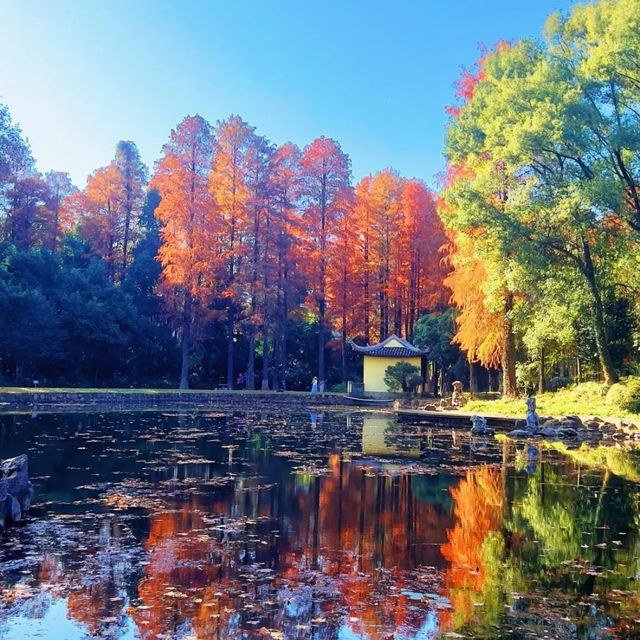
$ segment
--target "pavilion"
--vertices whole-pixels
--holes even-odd
[[[385,372],[388,367],[399,362],[407,362],[417,367],[423,379],[426,380],[427,364],[427,351],[419,349],[407,341],[393,334],[377,345],[365,346],[360,346],[350,341],[351,346],[355,351],[363,354],[363,374],[364,392],[376,394],[386,393],[390,392],[384,381]]]

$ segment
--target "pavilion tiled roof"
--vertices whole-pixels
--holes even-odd
[[[418,357],[429,354],[427,350],[420,350],[405,340],[393,334],[377,345],[365,346],[360,346],[349,340],[350,344],[353,349],[358,352],[368,356],[379,357]],[[388,346],[388,343],[398,342],[403,346]]]

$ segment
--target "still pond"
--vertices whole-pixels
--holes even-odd
[[[0,636],[1,640],[158,639],[299,639],[566,638],[640,638],[640,454],[612,446],[581,452],[479,439],[445,428],[395,424],[391,415],[371,413],[230,412],[0,415],[0,458],[27,453],[35,497],[26,521],[0,532]]]

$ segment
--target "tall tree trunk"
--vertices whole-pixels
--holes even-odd
[[[477,393],[478,389],[478,382],[477,377],[476,366],[474,362],[469,362],[469,387],[470,393]]]
[[[513,328],[513,321],[511,317],[511,312],[513,308],[513,295],[510,291],[506,296],[505,305],[504,324],[502,348],[503,393],[506,398],[517,398],[517,389],[515,363],[515,338]]]
[[[319,390],[324,391],[325,377],[325,325],[324,321],[325,311],[325,302],[323,297],[320,302],[319,332],[318,333],[319,364],[318,371],[319,369]]]
[[[380,341],[384,340],[387,336],[385,330],[385,317],[384,310],[385,312],[384,293],[383,273],[381,270],[378,276],[378,285],[379,289],[378,293],[379,309],[380,314],[379,319],[379,339]]]
[[[434,396],[438,396],[438,378],[439,370],[437,365],[435,361],[433,361],[433,376],[431,382],[431,391]]]
[[[538,379],[538,393],[540,394],[544,393],[545,389],[545,356],[544,347],[541,347],[540,350],[539,364]]]
[[[234,363],[233,349],[234,341],[233,343],[234,334],[233,336],[234,326],[234,314],[232,309],[229,309],[228,329],[227,344],[227,385],[229,389],[233,389],[234,376],[233,375]]]
[[[249,363],[247,373],[247,388],[253,390],[256,388],[255,381],[255,338],[256,328],[254,323],[257,310],[257,292],[258,270],[260,247],[259,243],[260,231],[260,208],[254,205],[253,228],[252,276],[251,283],[251,316],[249,343]],[[265,282],[265,292],[267,287]]]
[[[269,336],[266,327],[263,330],[263,353],[262,376],[261,389],[264,391],[269,389],[269,376],[268,378],[269,370]]]
[[[130,176],[126,176],[126,185],[125,190],[126,194],[125,205],[125,223],[123,243],[123,257],[121,281],[124,281],[127,269],[128,255],[128,250],[130,233],[132,209],[133,209],[132,200],[132,188]]]
[[[287,342],[288,332],[287,328],[288,310],[288,296],[286,288],[283,291],[282,316],[282,324],[281,347],[280,354],[281,352],[281,372],[280,374],[282,389],[286,391],[287,355]],[[285,273],[285,282],[286,280],[286,271]]]
[[[272,376],[274,390],[278,390],[280,386],[281,356],[281,350],[282,330],[280,310],[281,302],[281,294],[279,289],[276,298],[275,324],[273,336],[273,352],[274,356],[273,377]]]
[[[56,195],[56,203],[54,213],[53,229],[50,246],[51,248],[51,252],[55,254],[57,247],[57,239],[59,226],[60,210],[60,199],[59,195]]]
[[[370,325],[370,290],[369,255],[369,225],[368,216],[367,216],[364,234],[365,235],[364,254],[364,315],[365,313],[364,322],[365,344],[370,345],[370,334],[371,330]]]
[[[320,281],[319,304],[319,331],[318,335],[319,347],[319,368],[318,366],[319,391],[323,392],[325,385],[325,323],[326,301],[326,279],[327,259],[326,250],[327,232],[326,228],[327,200],[327,175],[324,174],[322,179],[321,200],[321,222],[320,245]]]
[[[346,322],[346,317],[343,312],[342,323],[342,329],[341,352],[341,359],[342,379],[342,383],[346,385],[347,379],[346,354],[346,343],[347,339]]]
[[[255,327],[251,324],[248,329],[249,335],[249,352],[248,365],[246,377],[246,389],[255,390]]]
[[[181,354],[182,358],[181,363],[181,375],[179,387],[181,389],[189,389],[189,383],[190,346],[191,338],[191,302],[188,296],[185,305],[182,332]]]
[[[618,381],[618,376],[614,369],[613,360],[611,355],[604,317],[604,307],[595,274],[595,270],[591,256],[590,249],[587,241],[583,239],[584,274],[587,280],[594,302],[594,314],[592,315],[594,326],[596,341],[596,345],[601,368],[605,381],[608,385],[612,385]]]

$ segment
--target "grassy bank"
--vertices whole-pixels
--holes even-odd
[[[607,389],[606,385],[590,382],[565,388],[553,393],[549,392],[536,396],[538,414],[542,416],[558,416],[571,415],[609,417],[631,418],[640,419],[640,414],[632,413],[608,402],[606,397]],[[524,417],[526,413],[524,398],[519,398],[514,400],[507,399],[489,400],[471,400],[464,408],[465,412]]]
[[[236,395],[256,395],[266,393],[265,391],[259,390],[252,391],[248,390],[237,390],[193,389],[182,390],[174,388],[78,388],[73,387],[69,388],[43,387],[4,387],[0,386],[0,394],[5,395],[15,395],[29,393],[44,395],[54,393],[59,394],[108,394],[121,395],[142,394],[152,396],[160,394],[192,394],[213,393],[217,394],[224,393],[228,393]],[[279,395],[298,395],[310,392],[290,391],[278,392]]]
[[[208,409],[222,406],[235,408],[257,410],[276,407],[287,407],[306,410],[312,406],[334,407],[344,405],[343,395],[332,393],[315,394],[294,391],[282,392],[237,390],[239,391],[193,389],[189,390],[164,389],[48,388],[35,388],[0,387],[0,413],[25,412],[33,413],[67,411],[125,411],[137,410]]]

